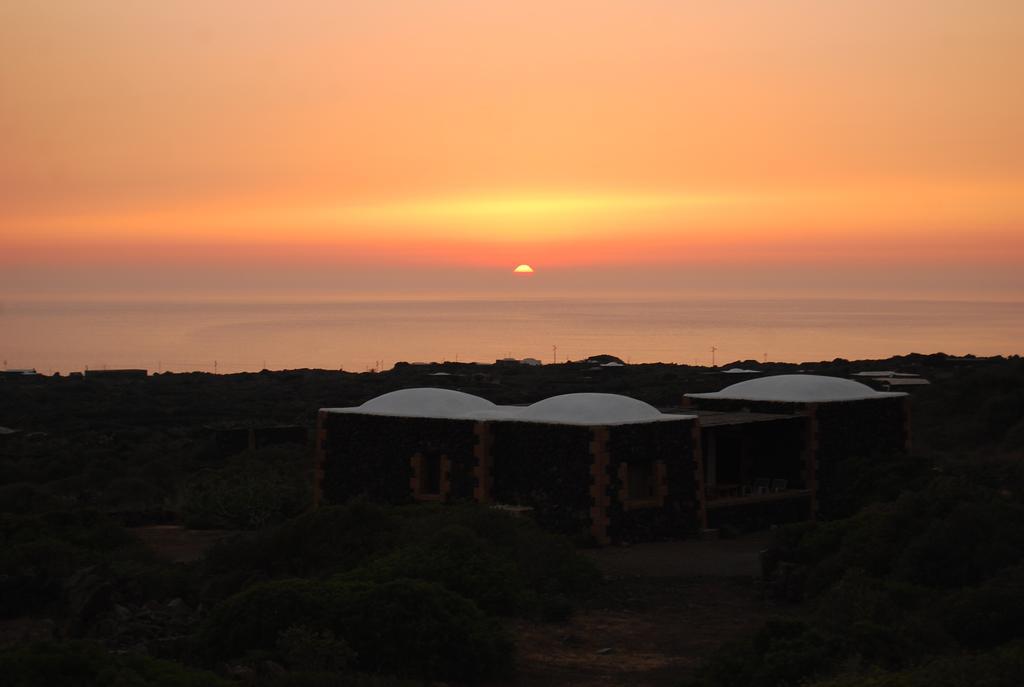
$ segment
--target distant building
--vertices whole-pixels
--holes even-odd
[[[748,375],[761,374],[761,371],[759,370],[748,369],[736,367],[732,367],[718,372],[719,374],[742,375]]]
[[[0,440],[18,436],[23,432],[19,429],[0,426]]]
[[[604,365],[608,363],[616,363],[621,366],[623,366],[627,363],[620,358],[606,354],[602,354],[589,357],[582,362],[595,365]]]
[[[8,369],[0,370],[0,378],[20,378],[37,376],[38,374],[35,368],[12,368]]]
[[[898,390],[905,391],[911,391],[916,388],[930,385],[930,381],[912,373],[902,373],[891,371],[864,371],[855,373],[851,376],[863,378],[866,383],[879,390],[886,391]]]
[[[507,357],[505,358],[497,359],[495,362],[496,365],[516,365],[539,366],[543,364],[539,359],[533,358],[529,358],[517,359],[513,357]]]

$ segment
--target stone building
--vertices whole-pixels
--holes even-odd
[[[499,406],[478,397],[447,389],[409,389],[382,395],[357,407],[320,410],[317,464],[317,501],[340,503],[360,495],[390,503],[468,500],[527,509],[541,526],[570,535],[583,535],[598,543],[666,538],[696,531],[704,524],[703,480],[697,455],[700,432],[693,416],[668,414],[638,400],[610,394],[571,394],[553,397],[528,406]]]

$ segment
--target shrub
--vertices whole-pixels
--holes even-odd
[[[391,551],[397,546],[400,530],[404,524],[393,509],[359,500],[343,506],[321,508],[289,521],[276,528],[253,537],[238,537],[220,542],[207,553],[202,567],[209,578],[208,596],[215,599],[238,592],[249,580],[277,576],[304,576],[350,570]]]
[[[293,670],[330,673],[342,671],[348,668],[355,658],[355,653],[343,639],[336,638],[330,629],[317,630],[304,625],[296,625],[288,628],[278,635],[277,650]]]
[[[231,459],[224,467],[203,470],[187,481],[183,490],[181,509],[186,526],[199,528],[259,529],[298,514],[308,505],[311,492],[303,455],[277,447],[269,447]]]
[[[60,508],[63,504],[62,500],[48,491],[44,488],[34,484],[25,482],[0,485],[0,512],[19,514],[40,513]]]
[[[986,653],[980,654],[943,657],[914,668],[896,672],[884,672],[876,670],[846,672],[826,680],[814,682],[812,687],[1019,687],[1024,679],[1024,645],[1018,643]]]
[[[205,563],[206,572],[215,579],[209,588],[211,598],[237,591],[250,580],[260,577],[324,575],[346,573],[350,579],[385,581],[401,578],[419,578],[436,582],[474,600],[484,609],[496,613],[565,617],[566,605],[588,593],[600,577],[592,562],[580,554],[563,538],[540,530],[534,523],[481,506],[428,506],[387,507],[356,500],[344,506],[329,507],[305,514],[255,538],[222,543],[208,553]]]
[[[960,591],[948,600],[941,611],[947,630],[964,645],[971,648],[986,648],[1024,637],[1024,566],[1018,566],[1003,571],[979,587]]]
[[[1014,564],[1024,558],[1024,532],[1019,525],[1024,522],[1024,508],[996,500],[989,499],[958,504],[946,517],[932,519],[923,533],[912,540],[900,556],[896,572],[900,578],[915,583],[941,587],[951,587],[975,584],[1002,567]]]
[[[536,598],[528,588],[520,571],[508,557],[464,526],[454,525],[439,530],[419,545],[404,547],[349,574],[349,578],[378,582],[404,578],[419,579],[433,582],[476,602],[481,609],[492,613],[511,615],[536,607]]]
[[[914,622],[914,614],[931,600],[935,593],[889,580],[870,577],[863,570],[851,569],[834,585],[819,597],[816,610],[816,625],[842,644],[844,654],[856,656],[873,664],[898,667],[908,660],[941,649],[943,638]]]
[[[832,669],[839,654],[837,645],[805,623],[792,621],[769,621],[753,638],[721,647],[699,670],[692,684],[704,687],[786,687],[799,685],[816,676]]]
[[[51,538],[43,538],[34,542],[22,542],[2,548],[0,554],[0,616],[15,617],[24,613],[46,609],[59,603],[62,596],[64,581],[77,569],[90,563],[98,557],[92,552],[64,541]]]
[[[40,515],[22,516],[0,516],[0,613],[10,616],[47,609],[54,610],[61,602],[66,580],[78,570],[115,558],[123,560],[149,560],[150,553],[123,528],[104,517],[92,512],[53,512]]]
[[[560,598],[578,599],[589,593],[600,580],[600,575],[592,561],[579,553],[567,538],[543,530],[531,520],[514,516],[488,507],[474,504],[465,504],[460,506],[429,509],[422,509],[415,505],[401,510],[412,520],[405,533],[405,541],[416,542],[429,538],[431,534],[448,526],[461,526],[473,532],[497,554],[509,561],[517,571],[526,587],[541,597],[543,605],[549,596],[557,606]]]
[[[251,650],[271,650],[277,647],[283,632],[299,624],[317,631],[328,630],[355,650],[357,669],[427,679],[474,681],[500,672],[510,666],[512,645],[499,626],[487,618],[472,602],[437,585],[421,581],[399,580],[376,585],[347,582],[317,582],[301,580],[287,580],[255,586],[216,607],[199,635],[197,649],[209,659],[222,660],[237,657]]]
[[[116,656],[108,653],[99,645],[83,642],[43,643],[27,647],[17,647],[0,651],[0,672],[7,687],[78,687],[85,685],[100,687],[226,687],[232,684],[211,673],[192,670],[171,662],[130,654]]]

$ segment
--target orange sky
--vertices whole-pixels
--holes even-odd
[[[1024,220],[1024,3],[1019,0],[802,0],[483,2],[473,0],[148,3],[97,0],[50,3],[9,0],[0,7],[0,233],[6,289],[31,271],[136,265],[329,268],[509,270],[522,261],[544,270],[608,270],[621,275],[711,265],[735,274],[754,265],[807,270],[807,288],[822,284],[822,267],[895,266],[921,273],[921,288],[946,286],[952,269],[963,287],[1009,297],[1024,291]]]

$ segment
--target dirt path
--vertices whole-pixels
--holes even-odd
[[[181,563],[192,562],[201,558],[206,551],[218,542],[237,533],[230,530],[191,530],[175,525],[159,525],[131,528],[131,532],[153,550],[157,557],[170,562]]]
[[[771,541],[768,533],[733,540],[660,543],[604,549],[588,552],[606,574],[605,586],[590,608],[563,625],[517,622],[512,626],[517,640],[519,674],[507,687],[525,685],[591,687],[618,685],[664,687],[675,686],[692,675],[701,662],[720,645],[752,631],[769,618],[794,614],[794,609],[760,601],[754,583],[759,567],[757,553]]]
[[[732,539],[712,540],[693,540],[639,544],[626,547],[611,546],[586,552],[608,577],[695,577],[699,576],[754,577],[760,574],[758,552],[770,546],[773,533],[766,531]]]

